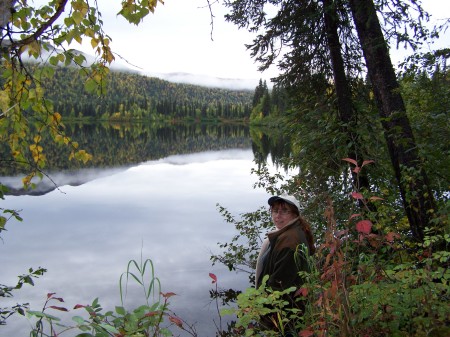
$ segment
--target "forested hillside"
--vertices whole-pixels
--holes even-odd
[[[48,94],[48,98],[54,102],[54,110],[60,113],[65,118],[74,118],[87,117],[93,119],[136,119],[145,120],[168,119],[245,119],[249,117],[253,95],[252,91],[237,91],[184,84],[178,84],[133,73],[112,71],[107,78],[107,91],[102,97],[87,92],[84,87],[85,76],[81,75],[79,70],[72,68],[57,68],[52,79],[43,84]]]

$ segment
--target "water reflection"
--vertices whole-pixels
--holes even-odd
[[[150,160],[155,160],[177,154],[185,154],[226,149],[241,148],[251,148],[251,141],[248,125],[235,125],[221,124],[215,125],[193,124],[157,125],[139,124],[124,124],[116,125],[96,123],[90,124],[82,123],[78,124],[66,124],[65,133],[78,143],[80,148],[85,150],[93,155],[93,159],[86,164],[78,164],[68,159],[70,150],[67,146],[55,146],[53,140],[44,137],[42,143],[47,159],[46,171],[70,170],[84,168],[90,168],[127,166],[144,162]],[[0,166],[0,176],[9,176],[18,171],[15,167],[6,167],[4,163]],[[4,158],[10,156],[6,144],[0,144],[0,155]]]
[[[52,140],[43,138],[42,143],[47,160],[45,171],[53,177],[65,171],[72,180],[74,171],[79,171],[88,176],[92,173],[85,169],[96,168],[106,168],[127,167],[151,160],[155,160],[178,154],[185,154],[236,148],[245,149],[252,148],[255,159],[264,162],[270,158],[274,164],[278,164],[283,156],[289,156],[291,150],[289,137],[275,129],[263,130],[243,124],[184,124],[162,125],[136,124],[106,124],[96,123],[90,124],[82,123],[76,124],[66,124],[66,134],[70,136],[78,143],[80,148],[93,155],[93,159],[87,163],[81,164],[69,159],[70,148],[63,146],[56,146]],[[0,175],[2,184],[6,181],[3,177],[12,176],[20,172],[20,168],[10,165],[9,161],[2,161],[0,167]],[[3,142],[0,146],[0,158],[10,158],[9,148]],[[29,173],[29,168],[22,169],[22,173]],[[24,192],[16,190],[15,194]],[[77,180],[74,184],[83,182]]]
[[[43,266],[49,270],[33,287],[26,287],[18,291],[11,304],[29,302],[34,310],[41,307],[48,292],[54,292],[65,299],[65,305],[70,308],[77,304],[88,304],[97,296],[104,307],[111,308],[119,303],[118,280],[130,259],[149,258],[153,261],[164,291],[173,291],[178,295],[171,300],[171,309],[190,323],[197,323],[198,336],[213,336],[215,329],[213,320],[219,321],[214,305],[210,303],[209,291],[212,287],[208,272],[217,273],[221,287],[243,289],[247,286],[247,275],[237,275],[219,266],[212,268],[209,260],[210,252],[217,252],[216,242],[226,242],[235,233],[232,227],[223,221],[216,209],[217,202],[236,214],[251,211],[265,204],[267,199],[265,191],[252,189],[257,177],[250,175],[254,157],[251,148],[171,156],[128,167],[116,168],[113,172],[106,169],[96,169],[98,174],[79,186],[62,185],[59,189],[38,197],[28,196],[8,196],[2,204],[4,208],[23,209],[21,216],[25,219],[23,223],[10,223],[0,248],[0,267],[2,271],[2,283],[15,285],[17,275],[21,274],[29,267]],[[0,328],[1,334],[7,336],[26,335],[29,330],[23,318],[8,319],[8,325]],[[129,305],[137,304],[139,296],[131,288],[127,301]]]

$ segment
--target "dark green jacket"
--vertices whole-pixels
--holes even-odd
[[[282,290],[294,286],[299,287],[303,283],[298,274],[299,271],[308,271],[308,266],[305,257],[297,247],[301,244],[305,244],[307,248],[308,245],[305,233],[301,226],[300,222],[297,218],[283,228],[272,232],[268,233],[266,241],[263,243],[261,251],[258,258],[256,271],[256,287],[260,287],[262,279],[265,275],[269,275],[267,285],[275,290]]]

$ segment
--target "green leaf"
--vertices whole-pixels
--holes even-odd
[[[7,222],[7,219],[5,217],[1,216],[0,217],[0,231],[3,230],[4,230],[6,222]]]
[[[120,333],[115,327],[108,324],[102,323],[98,324],[104,329],[110,332],[118,334],[119,333]]]
[[[97,88],[97,84],[95,80],[91,79],[88,79],[85,84],[85,88],[89,93],[93,93],[95,92]]]
[[[84,319],[80,316],[75,316],[71,318],[73,319],[72,320],[78,324],[79,325],[85,324],[84,323]]]
[[[117,314],[118,313],[120,315],[125,315],[126,313],[126,309],[125,311],[124,307],[120,306],[116,306],[115,309]]]
[[[38,311],[33,311],[29,310],[28,312],[27,310],[27,316],[32,316],[40,318],[44,318],[48,320],[59,321],[60,321],[60,318],[56,317],[57,316],[50,315],[46,313]]]

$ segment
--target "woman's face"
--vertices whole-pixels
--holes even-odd
[[[278,230],[281,229],[286,226],[289,222],[298,217],[298,215],[295,210],[295,207],[283,202],[276,202],[272,205],[271,209],[271,213],[273,222],[274,222],[275,226]]]

